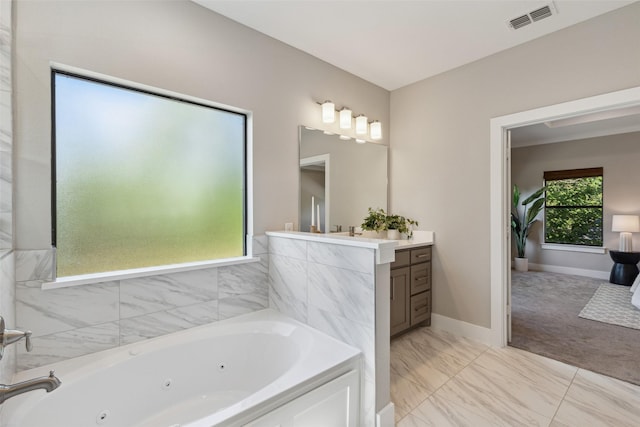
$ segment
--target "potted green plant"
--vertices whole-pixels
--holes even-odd
[[[405,234],[409,238],[411,237],[412,233],[411,225],[418,225],[417,221],[398,215],[388,215],[386,219],[387,233],[387,238],[394,240],[398,240],[401,238],[401,234]]]
[[[536,218],[544,206],[545,198],[544,194],[546,187],[540,188],[520,203],[520,192],[518,186],[514,185],[513,190],[511,220],[511,226],[517,251],[517,256],[514,261],[516,271],[528,271],[528,260],[525,255],[526,245],[527,239],[531,231],[531,227],[537,220]],[[523,206],[522,213],[519,212],[519,205]]]
[[[368,209],[368,215],[364,219],[364,221],[361,225],[363,232],[363,237],[378,238],[384,238],[383,232],[387,230],[387,216],[384,210],[380,208],[374,210],[370,206]]]

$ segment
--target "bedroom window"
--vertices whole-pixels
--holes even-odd
[[[52,242],[56,250],[56,278],[233,258],[245,256],[247,115],[217,107],[207,101],[177,96],[138,85],[100,80],[52,69]]]
[[[546,187],[545,212],[545,243],[567,244],[586,246],[603,246],[603,168],[589,168],[583,169],[552,171],[544,172],[544,179]]]

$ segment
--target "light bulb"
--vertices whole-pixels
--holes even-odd
[[[325,123],[333,123],[335,120],[335,106],[333,102],[327,100],[327,101],[323,102],[322,105],[322,121]]]
[[[340,110],[339,119],[340,117],[340,128],[344,129],[348,129],[351,128],[352,120],[352,111],[346,107],[345,107]]]
[[[380,122],[376,120],[370,124],[370,135],[372,139],[377,140],[382,139],[382,133],[381,122]]]
[[[357,116],[356,119],[356,134],[366,134],[368,129],[368,121],[367,117],[361,114],[362,115]]]

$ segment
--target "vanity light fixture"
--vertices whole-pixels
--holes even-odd
[[[370,135],[373,140],[378,140],[382,139],[382,131],[381,124],[378,120],[374,120],[370,125]]]
[[[366,116],[362,114],[359,114],[355,119],[356,124],[355,126],[356,134],[366,134],[368,129],[368,120]]]
[[[344,107],[340,110],[339,114],[340,126],[341,129],[350,129],[352,124],[352,109],[351,111],[348,107]]]
[[[354,118],[352,110],[345,106],[336,111],[335,103],[329,100],[322,102],[315,102],[321,106],[322,112],[322,119],[323,123],[334,123],[336,118],[336,112],[339,113],[339,125],[340,129],[351,129]],[[355,133],[358,135],[366,135],[369,133],[371,140],[378,140],[382,139],[382,125],[380,121],[374,119],[370,124],[365,114],[359,114],[355,119]],[[361,137],[356,142],[363,143],[367,141]],[[331,134],[327,130],[324,134]],[[351,139],[345,137],[344,140]]]
[[[338,137],[342,140],[349,140],[352,138],[346,135],[341,135]]]
[[[322,108],[322,119],[324,123],[333,123],[335,120],[335,105],[332,101],[326,100],[321,104]]]

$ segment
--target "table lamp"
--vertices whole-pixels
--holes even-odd
[[[640,217],[637,215],[613,215],[612,228],[612,232],[620,232],[619,251],[624,252],[632,252],[632,232],[640,232]]]

